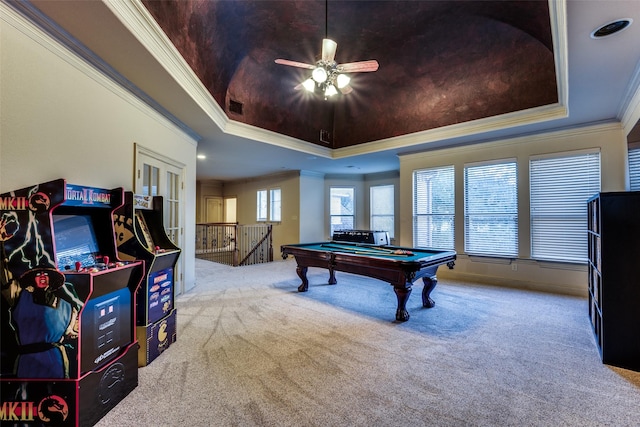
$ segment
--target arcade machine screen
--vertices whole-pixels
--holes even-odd
[[[96,236],[90,215],[53,215],[53,222],[55,241],[55,247],[57,259],[57,268],[61,271],[63,271],[75,268],[76,262],[80,262],[82,268],[90,267],[95,265],[97,261],[96,257],[99,252]]]

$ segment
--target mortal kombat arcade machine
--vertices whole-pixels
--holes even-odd
[[[142,280],[144,269],[142,260],[118,260],[112,219],[113,211],[123,204],[124,192],[121,187],[111,190],[68,184],[62,178],[0,195],[1,360],[0,393],[2,409],[0,417],[3,426],[92,426],[138,385],[137,343],[135,325],[135,293]]]
[[[173,343],[176,341],[176,311],[174,304],[176,264],[181,251],[168,237],[163,223],[163,197],[157,196],[138,195],[131,192],[125,192],[125,204],[115,212],[113,217],[119,258],[125,260],[145,260],[145,271],[143,283],[138,290],[137,301],[137,333],[140,343],[138,366],[142,367],[148,365]]]

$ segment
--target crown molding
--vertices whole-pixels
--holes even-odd
[[[200,107],[214,122],[219,128],[224,130],[228,121],[226,114],[209,93],[166,35],[142,3],[138,0],[125,1],[111,0],[103,0],[104,3],[132,34],[149,52],[158,62],[178,83]]]
[[[230,120],[227,125],[225,132],[236,136],[270,144],[276,146],[327,158],[333,158],[332,149],[271,131],[254,126],[241,122]]]
[[[47,50],[66,62],[122,99],[136,107],[154,119],[165,124],[169,128],[187,135],[193,145],[197,145],[200,136],[125,78],[85,46],[45,15],[28,1],[15,1],[1,0],[0,5],[0,15],[3,21],[13,26]]]
[[[515,127],[534,124],[567,117],[568,113],[567,108],[559,104],[555,104],[501,115],[443,127],[368,143],[334,150],[334,158],[342,158],[393,149],[404,148],[438,142],[455,138],[461,138],[473,135],[479,138],[483,134]]]
[[[299,176],[304,177],[320,178],[324,178],[326,175],[325,173],[313,171],[304,170],[300,170],[299,172]]]
[[[632,130],[640,121],[640,62],[637,63],[634,74],[625,93],[627,94],[621,103],[618,115],[622,123],[625,130],[625,135],[628,135]]]
[[[569,102],[569,88],[568,43],[567,15],[566,0],[548,0],[554,55],[559,104],[568,108]]]
[[[501,139],[493,140],[488,140],[483,143],[478,143],[471,145],[463,145],[452,147],[439,148],[435,150],[427,151],[416,151],[408,153],[403,153],[398,155],[401,161],[411,158],[418,158],[422,156],[434,156],[440,154],[452,154],[461,151],[466,152],[476,150],[484,150],[490,147],[492,148],[503,147],[553,140],[575,138],[581,138],[589,135],[613,131],[621,131],[622,127],[620,122],[613,121],[611,122],[597,123],[590,125],[551,131],[543,133],[536,133]]]

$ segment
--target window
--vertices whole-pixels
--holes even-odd
[[[518,257],[517,163],[513,160],[499,163],[488,163],[467,165],[464,172],[465,186],[464,202],[465,206],[465,252],[470,254],[505,257]]]
[[[267,221],[267,190],[257,190],[257,221]]]
[[[640,191],[640,148],[629,149],[628,154],[629,172],[630,180],[630,191]]]
[[[355,190],[353,188],[330,187],[330,233],[332,237],[335,230],[354,229],[355,218],[354,211],[354,196]]]
[[[270,208],[269,210],[270,220],[277,222],[281,221],[281,189],[271,189],[269,193],[270,195],[269,204]]]
[[[267,193],[267,190],[257,190],[257,221],[273,221],[277,222],[281,221],[281,190],[279,189],[270,189]]]
[[[449,166],[414,171],[413,176],[413,246],[448,249],[454,249],[454,227],[455,197],[454,166]]]
[[[530,165],[531,258],[561,261],[587,262],[587,200],[600,191],[600,152],[593,151],[571,154],[531,157]]]
[[[144,163],[142,167],[143,169],[143,176],[142,195],[158,196],[160,170],[158,167]]]
[[[384,185],[382,186],[372,186],[370,189],[370,226],[372,230],[379,231],[388,231],[390,239],[394,237],[394,230],[395,226],[394,221],[394,185]]]

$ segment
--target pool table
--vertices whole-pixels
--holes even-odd
[[[410,316],[406,308],[406,304],[412,290],[412,285],[415,280],[422,278],[424,285],[422,296],[423,306],[429,308],[435,304],[429,295],[437,284],[436,271],[440,265],[445,264],[452,270],[456,257],[456,251],[410,248],[373,244],[330,241],[326,242],[285,245],[281,246],[282,255],[285,260],[290,254],[295,257],[297,264],[296,272],[303,282],[298,288],[299,293],[308,290],[307,270],[309,266],[329,269],[329,284],[336,284],[335,271],[342,271],[374,278],[388,282],[393,286],[397,299],[396,321],[407,321]]]

